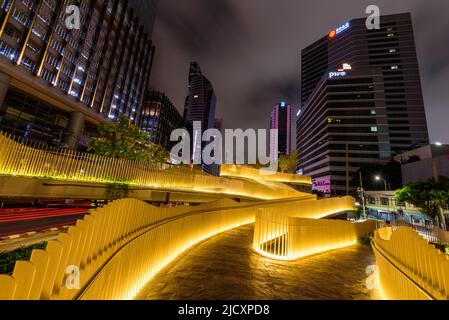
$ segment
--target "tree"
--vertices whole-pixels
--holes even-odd
[[[117,122],[106,122],[99,127],[99,137],[91,140],[89,144],[88,150],[94,154],[109,157],[129,160],[148,161],[160,163],[164,163],[168,158],[168,154],[161,146],[154,144],[148,142],[149,138],[148,134],[140,130],[137,126],[133,125],[127,117],[121,114]]]
[[[434,182],[431,180],[426,181],[418,180],[405,185],[402,189],[398,189],[395,193],[396,199],[400,202],[406,202],[411,204],[416,207],[420,208],[422,213],[432,218],[434,218],[438,213],[438,206],[432,194],[435,190],[434,189]]]
[[[437,183],[432,179],[425,181],[420,180],[407,184],[403,188],[396,191],[396,197],[398,201],[407,202],[421,209],[421,212],[432,218],[439,216],[440,220],[445,218],[439,208],[449,206],[449,179],[447,178],[441,177]]]
[[[435,200],[439,206],[445,207],[449,206],[449,179],[445,179],[445,181],[443,182],[439,182],[437,183],[437,187],[436,189],[431,191],[431,195]]]
[[[449,207],[449,179],[445,177],[439,177],[438,181],[435,184],[435,188],[431,193],[431,195],[435,200],[438,206],[438,210],[440,221],[441,219],[441,224],[443,229],[447,229],[447,226],[444,213],[444,208],[445,208]]]
[[[297,166],[298,161],[297,163],[298,154],[296,150],[287,155],[280,155],[279,158],[279,168],[282,173],[293,173]]]

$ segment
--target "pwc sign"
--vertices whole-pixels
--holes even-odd
[[[342,77],[346,76],[348,71],[352,70],[352,66],[351,65],[347,63],[343,63],[342,68],[338,69],[338,70],[333,72],[329,72],[329,79],[331,79],[337,77]]]

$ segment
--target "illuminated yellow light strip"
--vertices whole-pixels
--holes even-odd
[[[292,183],[312,185],[312,180],[310,177],[296,174],[290,174],[277,172],[272,174],[261,174],[260,170],[245,166],[233,165],[227,165],[225,164],[220,166],[220,176],[229,177],[238,177],[256,180],[275,182],[279,182]]]
[[[376,231],[372,245],[376,258],[376,263],[379,269],[379,274],[382,297],[386,299],[403,300],[426,300],[430,299],[447,300],[449,297],[449,257],[433,247],[415,231],[411,228],[404,227],[400,227],[391,233],[390,228],[382,228]]]
[[[12,0],[4,19],[4,20],[1,26],[0,33],[0,37],[2,37],[6,26],[10,16],[13,8],[15,4],[15,0]]]
[[[275,260],[287,261],[291,261],[310,256],[317,254],[340,249],[351,246],[356,245],[358,241],[352,241],[350,242],[343,242],[338,244],[326,246],[318,247],[320,248],[311,249],[304,251],[300,254],[295,255],[283,256],[274,255],[257,248],[253,248],[256,252],[265,257]]]
[[[260,209],[274,211],[282,215],[289,203],[297,207],[310,205],[311,201],[289,200],[287,204],[283,202],[266,202],[250,205],[243,205],[231,200],[225,199],[197,207],[157,208],[135,199],[122,199],[114,202],[106,207],[97,209],[83,219],[77,222],[76,227],[70,227],[67,233],[60,234],[57,240],[50,241],[45,252],[38,256],[34,250],[31,261],[18,263],[12,276],[0,277],[0,292],[4,292],[3,296],[12,299],[73,299],[79,292],[66,289],[64,280],[65,264],[70,265],[81,266],[81,275],[82,299],[131,299],[163,268],[180,254],[198,242],[220,233],[239,226],[254,222],[256,212]],[[34,280],[45,284],[41,290],[38,286],[28,287]],[[14,291],[16,286],[24,290]],[[110,277],[114,277],[114,281],[109,281]]]
[[[43,3],[43,0],[40,0],[37,8],[35,14],[31,23],[25,39],[24,44],[20,52],[19,56],[17,60],[17,65],[20,65],[21,63],[27,47],[27,45],[31,36],[31,34],[35,24],[35,22],[38,16]]]
[[[95,156],[65,150],[63,153],[52,153],[41,150],[37,150],[20,144],[10,139],[4,135],[0,135],[0,174],[18,176],[38,178],[50,178],[62,181],[72,181],[102,183],[124,183],[134,186],[206,193],[211,194],[220,194],[238,196],[264,200],[302,197],[306,194],[282,185],[273,185],[268,182],[244,181],[204,175],[193,173],[187,170],[181,171],[176,168],[165,170],[153,164]]]
[[[318,200],[303,200],[298,208],[292,205],[290,209],[281,210],[267,207],[262,211],[257,213],[253,239],[253,249],[267,257],[280,260],[291,260],[326,251],[337,249],[356,244],[358,239],[373,232],[376,226],[375,221],[367,221],[355,223],[337,220],[318,220],[321,218],[353,209],[355,199],[348,197]]]

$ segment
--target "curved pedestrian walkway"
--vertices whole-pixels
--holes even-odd
[[[297,261],[279,261],[265,258],[251,249],[253,230],[253,225],[247,225],[222,234],[198,244],[179,257],[154,278],[139,294],[138,299],[159,300],[302,300],[318,299],[325,300],[363,300],[376,298],[375,293],[367,289],[366,284],[367,275],[365,269],[376,262],[370,245],[356,245],[351,247],[304,258]]]

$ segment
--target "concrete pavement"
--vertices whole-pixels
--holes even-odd
[[[365,300],[377,297],[376,293],[367,289],[366,284],[367,275],[365,271],[369,265],[375,264],[375,258],[369,245],[358,245],[301,259],[297,261],[281,261],[273,260],[263,257],[252,250],[253,224],[230,231],[198,244],[177,259],[154,278],[138,295],[137,299],[160,300],[206,300],[210,299],[237,300],[308,300],[312,299],[329,300]]]

